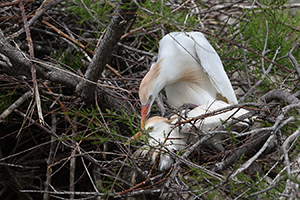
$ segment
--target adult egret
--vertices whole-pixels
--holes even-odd
[[[139,97],[142,105],[141,118],[141,128],[143,128],[148,113],[155,99],[160,91],[164,88],[169,102],[174,106],[179,107],[186,103],[192,103],[198,105],[207,104],[212,102],[217,99],[222,100],[230,104],[236,104],[237,100],[234,91],[225,71],[221,61],[217,53],[201,32],[172,32],[161,39],[159,43],[159,48],[157,62],[152,65],[149,71],[143,79],[139,89]]]
[[[222,112],[216,115],[212,115],[200,120],[197,120],[195,124],[188,123],[182,124],[180,128],[177,124],[178,120],[177,115],[172,116],[171,120],[161,117],[156,116],[148,119],[145,124],[145,130],[149,132],[149,138],[148,140],[149,144],[142,147],[134,154],[143,156],[150,152],[150,157],[153,164],[155,161],[161,147],[164,146],[162,149],[170,151],[179,151],[185,148],[188,143],[195,136],[190,132],[194,132],[198,129],[204,133],[213,130],[222,124],[226,119],[228,123],[232,118],[236,118],[249,112],[244,109],[235,108],[231,110]],[[210,104],[203,104],[195,108],[187,113],[187,119],[191,119],[203,114],[207,114],[230,105],[222,101],[218,100]],[[159,166],[159,170],[165,170],[171,168],[169,167],[173,164],[173,160],[168,153],[163,153],[160,155]],[[220,143],[222,134],[218,134],[213,137],[205,142],[205,144],[211,145],[221,151],[225,148]],[[143,132],[138,132],[132,139],[136,139],[143,135]],[[239,122],[234,126],[241,126],[247,124],[243,122]],[[157,148],[150,148],[150,146],[154,146]]]

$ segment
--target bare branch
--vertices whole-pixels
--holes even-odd
[[[29,91],[24,94],[16,101],[0,115],[0,123],[9,115],[17,108],[23,103],[30,97],[32,96],[32,91]]]
[[[95,54],[85,74],[85,78],[94,82],[96,82],[100,76],[106,65],[109,58],[113,52],[115,47],[117,46],[118,42],[131,21],[135,19],[135,14],[137,10],[136,5],[127,0],[119,1],[118,0],[118,4],[111,22],[107,29],[107,30],[98,48],[97,49]],[[93,98],[95,90],[95,85],[85,81],[81,81],[76,88],[77,93],[86,101],[91,101]]]

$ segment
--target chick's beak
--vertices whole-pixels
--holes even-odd
[[[143,132],[140,131],[138,132],[134,135],[127,141],[124,143],[126,147],[127,145],[128,147],[129,143],[130,145],[133,140],[140,140],[143,135]]]
[[[140,130],[140,132],[137,132],[133,137],[132,135],[131,140],[138,140],[142,137],[140,136],[143,136],[143,134]]]
[[[145,104],[147,105],[142,105],[141,118],[141,129],[143,130],[145,126],[145,122],[147,114],[148,114],[149,104]]]

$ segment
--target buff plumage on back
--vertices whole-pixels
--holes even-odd
[[[141,128],[144,128],[144,123],[154,101],[160,91],[165,88],[167,98],[172,105],[179,107],[186,103],[190,103],[198,105],[209,104],[216,100],[222,100],[230,104],[236,104],[237,100],[233,89],[224,69],[221,61],[217,53],[206,39],[202,33],[198,32],[174,32],[163,37],[159,43],[159,49],[157,62],[153,64],[149,71],[142,81],[139,91],[139,95],[142,106],[141,117]]]
[[[175,51],[177,51],[183,54],[188,54],[191,63],[193,62],[197,62],[199,66],[208,77],[211,82],[206,84],[211,84],[217,92],[227,99],[229,104],[236,104],[238,103],[231,84],[228,78],[221,61],[217,53],[207,40],[203,34],[199,32],[172,32],[164,37],[160,42],[160,46],[158,60],[167,57],[176,61],[177,57]],[[188,66],[184,66],[184,62],[183,65],[176,67],[181,67],[188,70]],[[170,70],[169,76],[173,75],[172,74],[172,66],[169,66]],[[173,44],[173,49],[171,49],[170,44]],[[164,62],[165,66],[169,63]],[[174,58],[171,57],[173,53]],[[219,98],[217,95],[215,99]]]

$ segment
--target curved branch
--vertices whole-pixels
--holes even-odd
[[[270,91],[261,97],[261,101],[263,99],[267,102],[269,102],[275,99],[279,100],[284,101],[288,104],[300,104],[300,100],[298,98],[291,94],[285,91],[281,90],[273,90],[271,91]],[[297,111],[300,115],[300,109],[298,108],[296,108]]]

